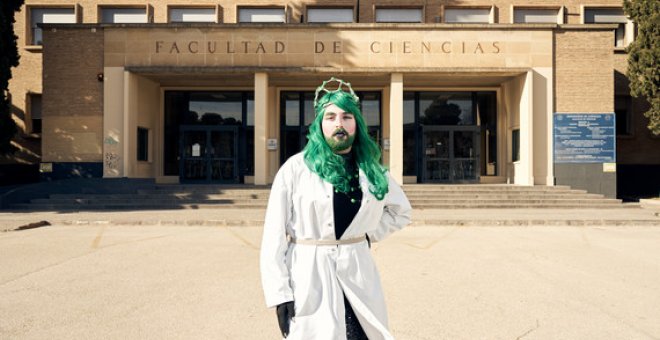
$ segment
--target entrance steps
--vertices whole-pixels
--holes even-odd
[[[149,186],[142,186],[130,193],[51,194],[46,198],[33,199],[29,202],[11,205],[11,208],[25,210],[74,211],[119,210],[205,209],[266,209],[270,187],[247,185],[240,186],[214,185],[162,185],[154,184]],[[453,185],[410,184],[403,187],[413,207],[420,210],[433,209],[511,209],[525,208],[596,209],[637,208],[637,204],[623,204],[617,199],[609,199],[597,194],[590,194],[583,190],[576,190],[566,186],[521,186],[498,184]]]

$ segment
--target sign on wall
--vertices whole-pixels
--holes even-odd
[[[581,113],[554,113],[554,120],[553,136],[554,142],[554,163],[616,163],[616,148],[615,117],[614,113],[583,114]]]

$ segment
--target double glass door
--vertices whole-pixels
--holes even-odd
[[[181,126],[180,131],[180,182],[204,182],[239,183],[237,158],[238,152],[238,126]]]
[[[434,126],[423,126],[422,131],[423,144],[422,171],[423,182],[473,183],[479,181],[479,142],[480,132],[477,126],[452,126],[448,127]]]

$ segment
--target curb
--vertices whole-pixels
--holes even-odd
[[[599,219],[569,220],[518,219],[472,220],[425,219],[412,221],[410,227],[491,227],[498,226],[505,227],[538,226],[572,227],[581,226],[643,226],[660,227],[660,219],[643,219],[631,220]],[[101,226],[105,225],[120,226],[204,226],[227,227],[262,227],[265,221],[261,220],[222,219],[212,220],[202,219],[180,220],[126,220],[114,219],[112,220],[76,220],[42,221],[26,224],[6,231],[16,231],[53,225],[76,226]]]

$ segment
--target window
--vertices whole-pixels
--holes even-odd
[[[285,12],[284,8],[239,8],[239,23],[285,23]]]
[[[139,127],[137,129],[137,161],[148,161],[149,131],[147,128]]]
[[[352,8],[307,8],[307,22],[310,23],[350,23],[354,22],[354,14]]]
[[[100,12],[101,14],[101,23],[147,23],[148,21],[147,13],[146,8],[141,7],[137,8],[115,7],[102,7]]]
[[[629,23],[632,24],[625,15],[622,8],[586,8],[584,12],[584,24],[618,24],[615,34],[614,43],[615,47],[625,47],[627,44],[626,27]]]
[[[520,130],[515,128],[512,132],[512,162],[515,162],[520,160]]]
[[[631,117],[631,111],[632,101],[630,96],[626,95],[616,95],[615,98],[615,108],[616,130],[616,135],[628,135],[628,136],[632,134],[630,121]]]
[[[561,23],[559,20],[559,9],[547,9],[525,8],[514,8],[514,23]]]
[[[169,8],[169,22],[173,23],[182,22],[209,22],[214,23],[217,21],[216,8]]]
[[[491,8],[451,8],[449,9],[445,9],[444,14],[446,23],[491,23]]]
[[[33,133],[38,134],[42,132],[42,98],[41,94],[28,94],[29,105],[29,109],[32,126],[31,131]]]
[[[376,22],[389,23],[423,23],[423,12],[421,8],[376,8]]]
[[[76,23],[76,17],[74,8],[29,8],[30,18],[30,34],[29,45],[42,45],[42,29],[36,26],[41,23],[52,24]]]

